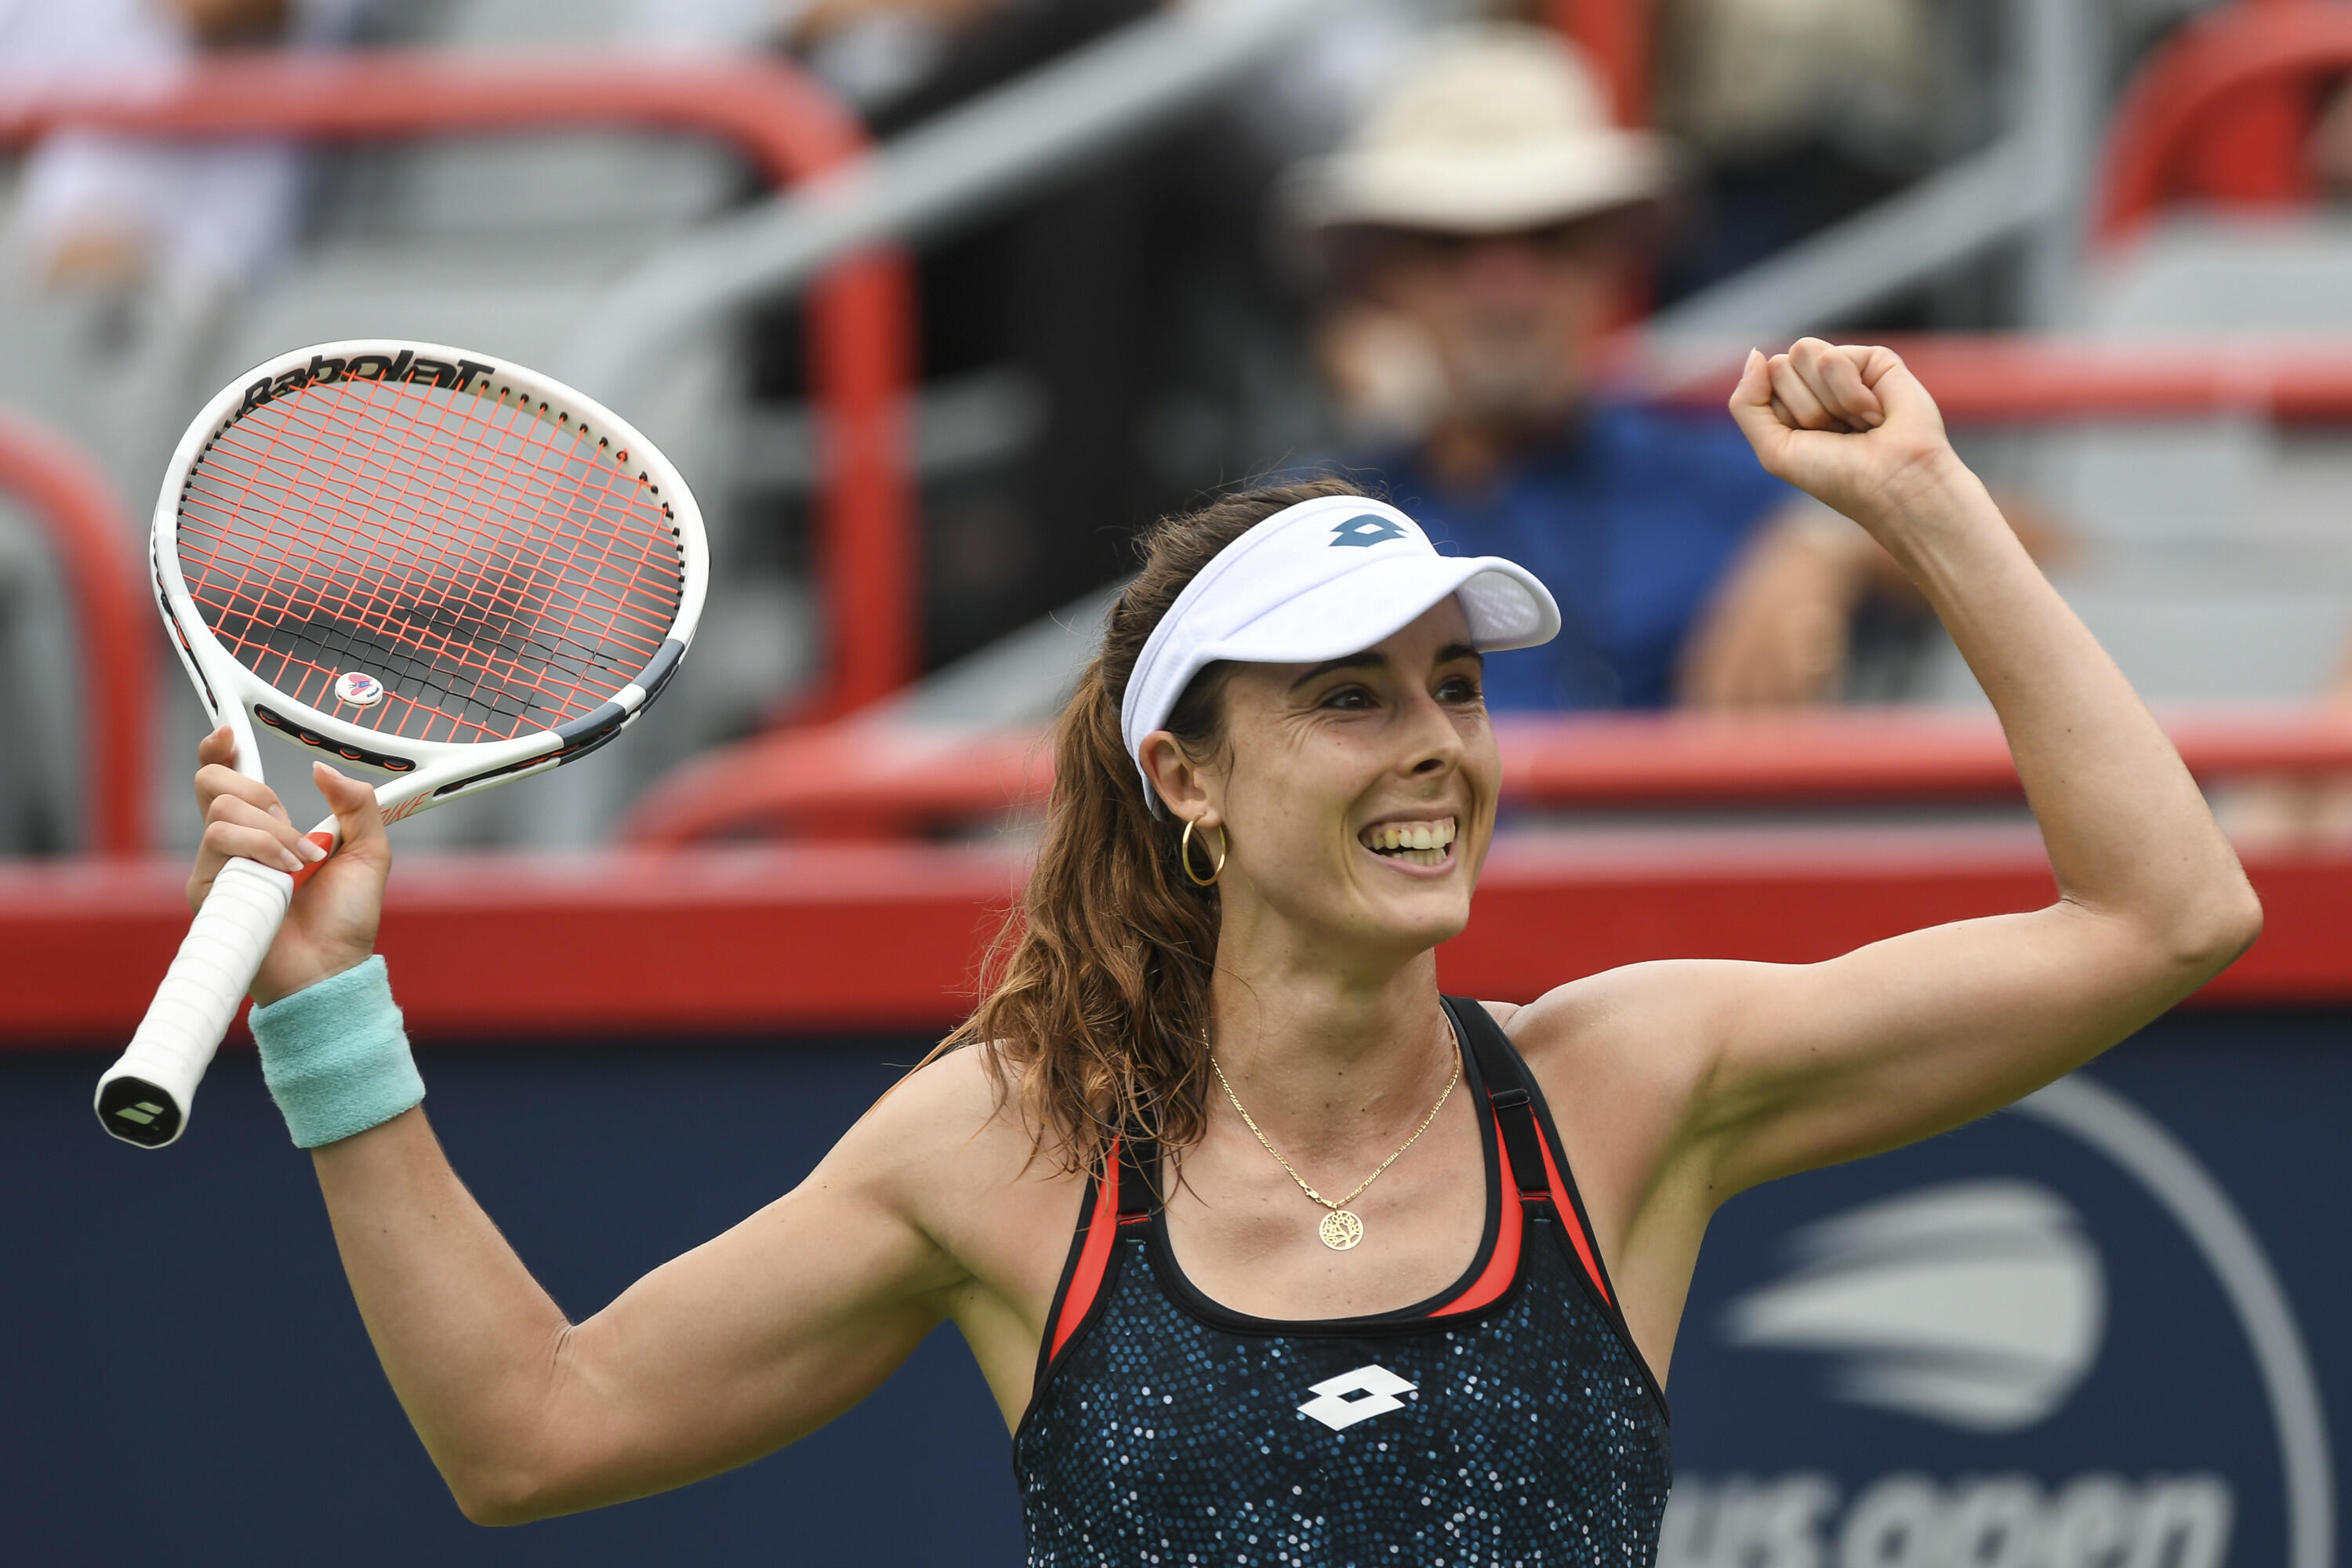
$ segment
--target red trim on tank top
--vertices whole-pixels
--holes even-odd
[[[1570,1201],[1550,1147],[1550,1142],[1538,1124],[1537,1142],[1542,1155],[1551,1197],[1574,1249],[1587,1275],[1604,1304],[1615,1306],[1597,1258],[1597,1252],[1579,1218],[1576,1205]]]
[[[1495,1249],[1484,1271],[1458,1297],[1427,1314],[1432,1317],[1459,1314],[1479,1309],[1496,1300],[1508,1289],[1517,1276],[1522,1244],[1523,1215],[1519,1184],[1511,1170],[1507,1146],[1502,1139],[1499,1119],[1495,1118],[1496,1142],[1503,1194]]]
[[[1104,1173],[1084,1244],[1055,1326],[1048,1363],[1059,1353],[1089,1312],[1105,1277],[1118,1226],[1119,1202],[1120,1141],[1113,1138],[1102,1166]]]

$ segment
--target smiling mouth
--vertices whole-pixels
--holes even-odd
[[[1450,816],[1419,821],[1382,823],[1364,831],[1359,838],[1365,847],[1382,858],[1431,867],[1444,865],[1448,858],[1456,836],[1456,818]]]

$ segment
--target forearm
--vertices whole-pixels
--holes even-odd
[[[2089,910],[2125,920],[2156,936],[2187,963],[2218,968],[2251,940],[2253,900],[2237,860],[2178,754],[2122,674],[2027,555],[1979,481],[1948,454],[1886,494],[1882,512],[1864,520],[1935,609],[1999,714],[2063,897]]]
[[[360,1311],[395,1394],[462,1509],[474,1518],[494,1517],[503,1499],[516,1495],[541,1442],[568,1322],[454,1173],[419,1107],[360,1135],[315,1149],[314,1162],[340,1252]]]
[[[514,1523],[614,1502],[717,1474],[793,1440],[845,1411],[887,1377],[940,1321],[939,1297],[968,1277],[881,1194],[904,1147],[956,1144],[870,1125],[853,1149],[837,1149],[804,1184],[715,1238],[656,1268],[577,1327],[568,1321],[451,1169],[421,1110],[411,1110],[366,1132],[315,1150],[316,1167],[352,1291],[393,1388],[464,1513],[479,1523]]]

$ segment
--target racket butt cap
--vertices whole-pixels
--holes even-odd
[[[100,1084],[94,1107],[100,1124],[110,1136],[141,1148],[159,1149],[175,1142],[185,1125],[185,1116],[175,1097],[165,1089],[136,1076],[111,1077]]]

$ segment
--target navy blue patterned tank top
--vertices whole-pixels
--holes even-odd
[[[1116,1148],[1084,1209],[1041,1350],[1037,1386],[1013,1441],[1031,1568],[1129,1568],[1132,1564],[1307,1565],[1325,1567],[1651,1564],[1671,1476],[1665,1401],[1629,1336],[1548,1110],[1510,1041],[1477,1003],[1445,999],[1465,1052],[1465,1079],[1481,1102],[1488,1214],[1479,1249],[1462,1280],[1423,1303],[1376,1315],[1318,1321],[1262,1320],[1225,1310],[1196,1290],[1175,1263],[1152,1188],[1158,1160],[1149,1146]]]

